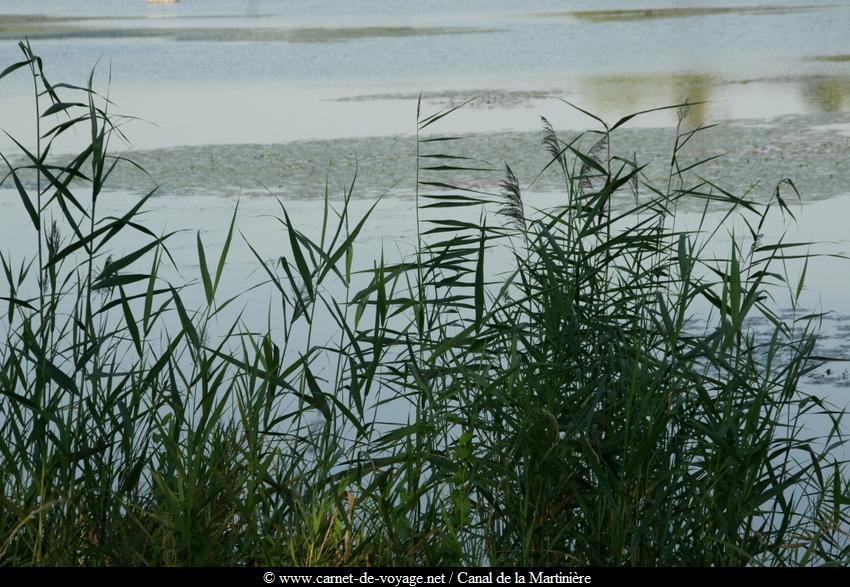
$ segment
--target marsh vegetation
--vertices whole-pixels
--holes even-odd
[[[274,293],[266,329],[247,328],[238,308],[257,303],[252,286],[233,298],[219,291],[239,221],[235,208],[223,248],[212,252],[197,235],[198,275],[192,284],[166,280],[170,237],[147,229],[143,212],[152,202],[150,193],[120,216],[100,216],[97,209],[115,169],[132,164],[109,150],[124,130],[108,99],[89,85],[51,84],[31,46],[21,43],[24,59],[1,72],[5,84],[29,71],[39,123],[35,140],[16,139],[17,153],[4,153],[7,174],[32,225],[30,246],[2,255],[0,388],[0,564],[13,565],[349,565],[363,564],[766,565],[847,564],[848,488],[840,412],[800,388],[799,381],[824,361],[815,352],[819,315],[798,307],[811,248],[806,243],[764,240],[762,227],[775,214],[793,221],[794,183],[781,181],[768,202],[758,202],[700,176],[701,161],[683,163],[678,154],[706,128],[679,128],[673,133],[667,177],[660,183],[645,176],[639,154],[620,156],[616,140],[630,116],[566,140],[544,119],[542,141],[547,173],[560,177],[561,201],[553,209],[533,210],[523,200],[524,185],[509,167],[483,164],[458,136],[425,132],[450,123],[453,107],[435,114],[418,112],[413,192],[418,223],[414,252],[399,260],[359,258],[356,245],[368,218],[348,214],[356,180],[341,198],[326,193],[320,234],[306,234],[282,204],[277,209],[286,245],[275,258],[255,257],[265,288]],[[724,210],[722,220],[687,229],[677,224],[676,210],[684,205]],[[85,138],[78,154],[53,155],[52,141],[75,132]],[[745,228],[720,255],[712,244],[733,221]],[[812,435],[803,423],[812,415],[830,421],[823,434]],[[125,232],[145,239],[128,252],[114,246]],[[750,330],[754,316],[770,327],[767,335]],[[202,304],[186,303],[191,288],[201,292]]]

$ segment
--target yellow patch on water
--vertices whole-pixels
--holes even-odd
[[[822,112],[844,112],[850,109],[850,79],[843,77],[813,77],[807,79],[801,85],[802,99],[814,110]]]

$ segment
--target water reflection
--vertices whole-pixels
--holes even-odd
[[[850,78],[824,78],[817,77],[804,80],[799,83],[800,94],[803,100],[811,110],[819,112],[829,112],[833,113],[850,111]]]
[[[281,2],[277,0],[211,0],[154,8],[142,2],[47,0],[37,3],[17,3],[16,10],[43,15],[12,14],[12,2],[0,2],[0,68],[20,58],[14,42],[24,35],[41,38],[33,46],[45,59],[51,79],[84,83],[94,62],[113,64],[112,93],[121,110],[159,126],[137,126],[130,135],[137,147],[247,143],[276,143],[308,139],[408,134],[420,91],[429,107],[452,105],[478,95],[482,99],[451,119],[457,132],[537,131],[538,115],[564,109],[560,96],[608,119],[690,100],[689,124],[734,119],[767,119],[792,114],[833,114],[849,111],[846,31],[850,28],[850,4],[830,5],[813,0],[769,0],[736,6],[728,0],[700,0],[688,8],[675,0],[659,0],[638,5],[620,0],[537,0],[521,6],[513,0],[373,0],[353,8],[351,2]],[[17,135],[34,133],[16,113],[28,98],[22,72],[3,80],[0,127]],[[632,125],[668,126],[676,122],[675,110],[632,121]],[[568,128],[583,128],[589,121],[581,115],[563,122]]]
[[[577,79],[572,95],[584,105],[610,118],[667,104],[691,103],[686,122],[694,125],[721,119],[766,119],[789,114],[806,113],[817,114],[850,112],[850,76],[802,76],[788,79],[724,80],[708,73],[685,72],[678,74],[654,75],[587,76]],[[677,116],[673,111],[653,118],[660,124],[673,124]]]
[[[718,80],[709,74],[686,72],[686,73],[661,76],[588,76],[580,79],[576,89],[586,103],[602,109],[609,115],[619,116],[664,105],[689,103],[686,122],[696,125],[706,122],[712,114],[712,106],[710,102],[715,99],[718,86]],[[675,119],[676,113],[671,112],[662,115],[668,122]]]

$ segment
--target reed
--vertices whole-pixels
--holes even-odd
[[[222,300],[221,285],[239,218],[235,209],[222,250],[212,253],[197,236],[199,274],[194,283],[172,283],[167,271],[169,234],[154,234],[142,221],[150,193],[120,217],[98,217],[97,208],[115,166],[131,164],[108,150],[123,131],[109,99],[88,85],[50,84],[28,42],[20,45],[24,58],[0,73],[29,71],[40,126],[32,148],[18,140],[2,185],[13,185],[32,223],[32,259],[0,254],[4,274],[0,384],[0,564],[9,565],[797,565],[848,564],[848,490],[841,432],[843,413],[802,390],[801,379],[824,361],[814,353],[819,318],[798,308],[804,281],[791,280],[789,266],[811,258],[808,245],[757,239],[769,215],[790,215],[785,181],[767,204],[731,193],[698,176],[699,165],[681,161],[682,149],[702,128],[675,130],[669,181],[659,188],[645,180],[638,157],[616,154],[617,131],[631,116],[564,141],[546,120],[542,147],[552,158],[544,172],[563,178],[563,199],[555,209],[535,210],[523,202],[522,183],[507,166],[494,167],[464,153],[462,138],[425,133],[452,113],[417,114],[417,251],[399,262],[356,258],[357,239],[369,217],[350,217],[355,182],[339,200],[326,191],[321,235],[307,235],[280,205],[286,245],[276,260],[254,253],[264,286],[275,293],[265,333],[226,315],[252,292]],[[706,212],[697,230],[677,228],[675,211],[681,202],[702,203]],[[89,138],[75,156],[51,156],[53,141],[74,131]],[[733,218],[748,228],[718,257],[712,240]],[[811,438],[802,424],[810,414],[827,415],[835,425],[823,437]],[[146,239],[126,254],[112,246],[128,232]],[[200,308],[185,303],[191,287],[203,290]],[[726,210],[722,221],[712,225],[709,206]],[[754,318],[771,328],[768,335],[752,330]],[[508,271],[491,269],[495,259],[510,261]],[[335,331],[330,342],[316,333],[319,326]],[[406,417],[387,422],[388,408]],[[478,183],[460,182],[471,173],[481,175]]]

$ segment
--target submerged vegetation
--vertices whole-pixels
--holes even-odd
[[[818,10],[833,8],[832,4],[805,6],[771,5],[754,6],[700,7],[646,8],[633,9],[593,10],[578,11],[565,13],[574,18],[588,20],[595,23],[622,22],[707,16],[737,15],[742,16],[755,15],[792,14],[796,12]]]
[[[223,248],[215,259],[197,236],[200,282],[191,287],[166,281],[169,238],[145,227],[142,214],[151,193],[120,217],[98,217],[98,205],[116,165],[130,165],[107,148],[123,131],[108,99],[88,87],[49,83],[28,44],[20,44],[25,59],[1,72],[29,71],[35,90],[39,139],[2,158],[9,168],[2,185],[14,186],[32,223],[34,256],[18,260],[2,252],[0,382],[0,563],[7,565],[315,565],[407,564],[592,565],[798,565],[850,563],[848,494],[840,414],[800,389],[800,378],[822,363],[814,353],[819,318],[798,308],[804,281],[790,278],[790,265],[807,263],[807,245],[767,241],[760,235],[769,215],[791,215],[785,201],[794,184],[782,181],[768,204],[751,201],[698,176],[699,164],[680,162],[680,150],[704,128],[676,129],[668,180],[661,186],[646,181],[638,156],[621,157],[615,149],[617,130],[632,117],[565,140],[544,120],[544,148],[563,188],[562,202],[553,210],[530,210],[523,202],[523,186],[508,165],[489,189],[452,180],[459,171],[494,178],[492,167],[465,155],[461,138],[429,134],[452,110],[429,116],[417,112],[416,252],[404,260],[355,263],[357,239],[368,219],[348,217],[354,183],[339,203],[326,196],[321,235],[306,235],[281,206],[287,247],[272,261],[256,255],[267,288],[276,293],[265,332],[223,317],[252,293],[223,300],[220,289],[238,219],[235,211]],[[677,229],[676,207],[693,199],[726,210],[721,224]],[[74,131],[89,139],[74,156],[51,155],[51,142]],[[734,218],[747,228],[720,256],[711,243]],[[813,414],[831,419],[824,436],[812,437],[803,424]],[[116,243],[128,232],[147,241],[121,255]],[[771,326],[767,337],[750,330],[754,316]],[[202,291],[200,308],[186,302],[192,287]],[[316,332],[332,327],[333,343]]]
[[[329,28],[311,27],[289,28],[284,30],[262,27],[227,28],[218,26],[206,27],[159,27],[148,24],[154,19],[143,17],[60,17],[40,15],[0,15],[0,39],[17,39],[24,35],[33,39],[61,39],[76,38],[93,39],[116,38],[168,38],[178,41],[263,42],[322,43],[372,38],[392,38],[431,35],[451,35],[493,32],[489,29],[462,27],[420,27],[398,26],[343,27]],[[187,17],[170,16],[170,19]]]

